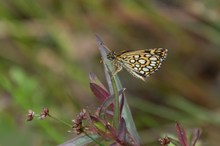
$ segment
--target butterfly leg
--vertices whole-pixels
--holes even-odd
[[[112,74],[112,78],[114,76],[123,69],[122,65],[121,64],[117,62],[113,62],[113,67]]]
[[[104,62],[102,57],[101,56],[100,63],[103,63]]]

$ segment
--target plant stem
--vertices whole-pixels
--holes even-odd
[[[100,141],[98,141],[91,136],[85,132],[83,132],[84,134],[96,143],[100,146],[105,146],[100,143],[98,142]]]
[[[57,118],[50,115],[48,115],[49,117],[60,122],[69,127],[72,127],[72,125],[62,120]]]
[[[113,75],[111,78],[114,94],[114,101],[115,99],[114,103],[115,107],[114,105],[114,123],[113,124],[116,129],[118,129],[119,122],[120,118],[120,114],[119,107],[120,109],[119,104],[119,99],[120,101],[119,96],[116,83]]]

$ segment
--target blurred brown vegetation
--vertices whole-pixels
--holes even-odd
[[[0,132],[0,145],[20,145],[25,146],[56,145],[74,137],[65,131],[69,129],[51,120],[26,123],[24,115],[29,108],[38,111],[45,106],[49,107],[52,114],[69,122],[81,108],[88,106],[92,109],[99,104],[89,89],[88,73],[92,71],[105,83],[104,74],[94,34],[99,34],[109,48],[117,52],[125,50],[131,50],[163,47],[169,50],[167,58],[160,70],[148,78],[146,82],[138,80],[125,71],[118,73],[126,92],[133,114],[144,145],[159,145],[157,138],[162,135],[173,131],[175,121],[182,122],[187,128],[200,127],[203,131],[201,141],[202,145],[218,145],[220,130],[220,118],[219,114],[220,98],[220,2],[216,0],[177,1],[173,0],[135,0],[110,1],[106,0],[77,0],[73,1],[61,0],[1,0],[0,5]]]

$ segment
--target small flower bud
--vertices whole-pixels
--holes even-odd
[[[48,115],[49,117],[49,110],[46,106],[45,109],[44,107],[40,115],[40,119],[43,119],[47,117]]]
[[[33,111],[30,109],[28,110],[27,121],[32,121],[34,117],[34,113],[35,115],[34,111]]]

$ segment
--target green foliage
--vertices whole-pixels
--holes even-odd
[[[163,47],[169,50],[167,59],[162,68],[144,83],[134,78],[125,71],[118,74],[125,88],[128,102],[132,107],[132,111],[143,145],[158,145],[157,139],[161,132],[166,134],[175,122],[179,120],[185,127],[199,127],[204,128],[205,134],[201,137],[210,145],[218,145],[218,139],[214,135],[219,135],[220,121],[217,114],[219,105],[219,81],[220,35],[219,0],[183,1],[138,0],[108,1],[99,0],[93,1],[83,0],[77,1],[53,0],[0,0],[0,117],[0,145],[20,145],[24,146],[35,145],[57,145],[74,136],[66,132],[68,128],[60,126],[52,120],[26,123],[24,118],[29,108],[37,110],[45,106],[49,107],[54,114],[69,121],[82,107],[98,105],[97,101],[89,89],[89,82],[88,75],[91,70],[104,80],[103,69],[99,62],[100,58],[97,47],[94,34],[98,32],[103,38],[107,46],[116,51]],[[157,134],[152,134],[152,127]]]

